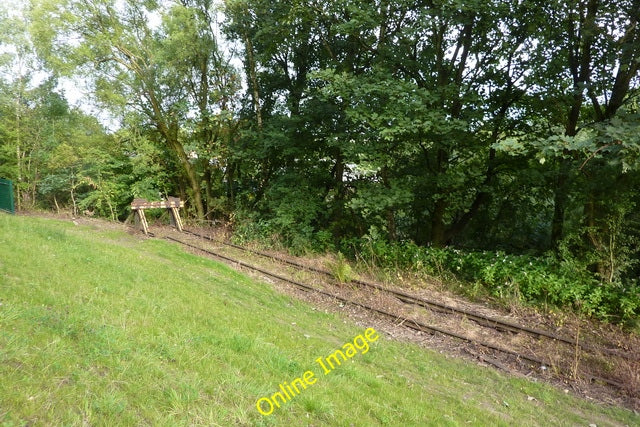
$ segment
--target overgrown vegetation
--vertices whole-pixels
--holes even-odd
[[[401,242],[413,242],[431,255],[443,248],[444,269],[496,295],[565,306],[611,321],[628,321],[637,316],[638,278],[640,274],[640,24],[640,4],[634,0],[506,1],[450,0],[437,2],[340,0],[303,2],[287,0],[166,0],[141,2],[136,0],[31,0],[27,2],[4,1],[0,11],[0,176],[15,181],[17,209],[45,208],[125,219],[131,198],[177,196],[187,201],[187,215],[197,221],[230,221],[240,239],[274,239],[294,251],[346,251],[353,240],[407,249],[407,257],[415,250]],[[504,271],[482,254],[498,252],[533,271]],[[78,106],[70,105],[60,83],[88,87]],[[89,110],[109,117],[107,130]],[[462,266],[455,262],[457,249],[465,256]]]
[[[156,240],[143,240],[120,231],[109,231],[38,218],[0,215],[0,425],[159,425],[287,425],[305,423],[317,425],[424,425],[445,423],[487,425],[555,425],[562,424],[635,425],[638,417],[630,411],[598,405],[524,378],[508,378],[498,372],[448,358],[414,345],[398,343],[382,337],[366,352],[339,367],[266,418],[258,413],[255,401],[278,390],[278,385],[318,366],[313,360],[329,354],[371,325],[356,326],[335,315],[322,312],[281,294],[220,264],[185,253],[180,247]]]
[[[394,244],[379,242],[365,242],[358,246],[357,255],[372,261],[378,266],[395,270],[405,270],[428,274],[438,277],[454,277],[467,285],[464,290],[468,294],[479,291],[478,286],[487,294],[503,302],[516,302],[548,306],[571,308],[578,312],[607,321],[635,323],[640,315],[640,288],[636,280],[629,280],[627,287],[621,283],[600,281],[573,259],[559,259],[553,255],[542,257],[508,254],[504,252],[468,251],[446,248],[420,247],[412,243]]]

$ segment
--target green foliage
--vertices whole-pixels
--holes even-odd
[[[572,308],[577,311],[606,321],[617,322],[627,322],[636,319],[640,314],[640,287],[636,280],[630,280],[624,286],[620,283],[605,283],[598,280],[587,271],[586,267],[574,259],[559,259],[554,256],[537,257],[528,255],[511,255],[503,252],[475,251],[466,251],[448,248],[420,247],[410,242],[399,244],[367,241],[360,244],[360,256],[374,260],[378,265],[389,268],[402,269],[439,276],[451,275],[462,281],[468,289],[473,290],[475,284],[479,284],[486,293],[502,302],[513,300],[523,303],[566,308]]]
[[[295,183],[289,180],[290,185],[274,186],[268,195],[265,204],[271,217],[268,221],[269,228],[281,238],[286,247],[290,247],[297,252],[303,250],[311,238],[315,230],[314,226],[317,222],[321,213],[322,207],[314,196],[313,189],[308,186],[306,182]]]
[[[218,47],[212,4],[207,0],[180,2],[142,2],[127,0],[116,7],[109,1],[33,1],[28,15],[38,22],[31,29],[40,56],[57,73],[71,72],[79,75],[90,66],[90,80],[97,98],[103,107],[116,114],[134,118],[145,127],[145,131],[162,150],[171,155],[171,167],[180,173],[180,192],[190,196],[188,203],[199,218],[204,219],[207,197],[214,206],[219,195],[214,193],[221,186],[212,180],[213,174],[219,179],[227,154],[226,149],[233,132],[233,116],[230,112],[239,83],[235,71]],[[161,18],[159,25],[151,25],[149,16]],[[204,159],[195,165],[192,158]],[[203,183],[202,175],[209,176]]]
[[[353,278],[353,272],[351,267],[344,255],[340,252],[338,252],[334,261],[330,262],[329,266],[329,270],[333,276],[338,282],[340,284],[344,284],[350,282]]]
[[[144,198],[148,200],[155,200],[162,196],[172,195],[175,188],[175,181],[178,175],[172,169],[172,164],[166,153],[146,135],[141,135],[134,126],[119,131],[116,138],[128,155],[131,165],[130,186],[129,190],[132,197],[137,198]]]

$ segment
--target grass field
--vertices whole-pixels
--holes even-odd
[[[165,241],[145,240],[117,231],[103,231],[53,220],[0,214],[0,421],[2,425],[316,425],[358,426],[465,425],[639,425],[640,419],[630,411],[593,404],[550,387],[522,379],[509,378],[497,372],[381,336],[364,352],[363,340],[356,340],[356,354],[325,375],[315,359],[325,358],[362,333],[367,327],[309,307],[221,264],[186,253],[180,248]],[[315,381],[265,416],[255,407],[258,399],[271,397],[307,371],[313,371]],[[263,411],[269,412],[269,403],[262,401]]]

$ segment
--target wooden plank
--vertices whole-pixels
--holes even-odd
[[[162,201],[158,202],[134,203],[131,204],[131,208],[134,210],[140,209],[163,208],[167,209],[168,208],[172,208],[174,207],[179,208],[184,207],[184,202],[177,203],[175,202]]]
[[[169,209],[171,213],[175,223],[176,228],[181,232],[183,231],[183,225],[180,217],[178,208],[174,207],[173,207]]]
[[[143,231],[147,236],[148,232],[148,225],[145,214],[143,210],[138,210],[136,211],[141,223]]]
[[[179,213],[179,208],[184,207],[184,201],[182,201],[178,198],[174,197],[170,197],[165,201],[156,201],[150,202],[145,199],[135,198],[131,204],[131,209],[136,212],[141,223],[144,233],[148,235],[148,224],[144,213],[144,209],[160,208],[168,210],[177,229],[181,232],[183,231],[183,225]]]
[[[136,210],[156,208],[167,208],[165,209],[174,208],[180,208],[184,207],[184,202],[177,198],[170,197],[169,200],[163,201],[155,201],[151,202],[144,199],[134,199],[131,205],[131,210]]]

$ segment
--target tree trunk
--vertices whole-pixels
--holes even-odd
[[[235,179],[235,168],[237,167],[236,162],[229,161],[227,166],[226,173],[227,188],[226,189],[227,202],[230,206],[232,210],[236,202],[235,201],[234,181]]]
[[[397,234],[395,218],[395,210],[393,206],[388,206],[385,210],[385,216],[387,227],[388,239],[392,242],[397,241]],[[388,167],[384,166],[381,171],[381,175],[384,187],[389,190],[391,189],[388,173]]]
[[[206,213],[206,219],[213,220],[213,210],[212,208],[214,196],[212,191],[213,181],[212,177],[211,168],[207,161],[204,166],[205,170],[203,180],[204,178],[205,185],[206,205],[205,203]]]
[[[434,211],[432,215],[431,222],[431,236],[430,240],[432,245],[436,247],[441,247],[445,246],[446,242],[446,225],[444,221],[444,216],[447,206],[447,202],[441,198],[436,201]]]
[[[177,128],[175,132],[162,132],[170,146],[179,159],[185,173],[189,185],[193,194],[193,205],[196,210],[196,212],[198,219],[203,220],[205,216],[204,206],[202,198],[200,182],[193,165],[189,160],[188,156],[184,150],[184,148],[177,139]]]
[[[262,125],[263,125],[261,108],[260,103],[260,96],[257,78],[256,64],[254,55],[253,46],[247,33],[245,32],[243,36],[245,44],[245,49],[247,57],[247,69],[252,91],[252,100],[256,117],[256,122],[259,130],[262,130]]]
[[[16,100],[16,108],[15,112],[16,120],[16,146],[17,168],[17,181],[15,186],[16,200],[17,209],[19,212],[22,208],[22,196],[21,192],[22,178],[22,164],[21,141],[21,117],[20,113],[21,105],[21,97],[19,94]]]
[[[193,166],[189,161],[181,146],[180,145],[180,150],[184,157],[185,158],[180,157],[183,164],[191,189],[193,193],[193,202],[196,212],[198,219],[203,220],[205,216],[204,206],[202,198],[200,182]]]
[[[564,225],[566,206],[568,198],[569,172],[570,160],[565,159],[561,159],[559,168],[554,187],[554,210],[551,227],[551,244],[553,248],[557,248],[559,243],[564,238]]]

